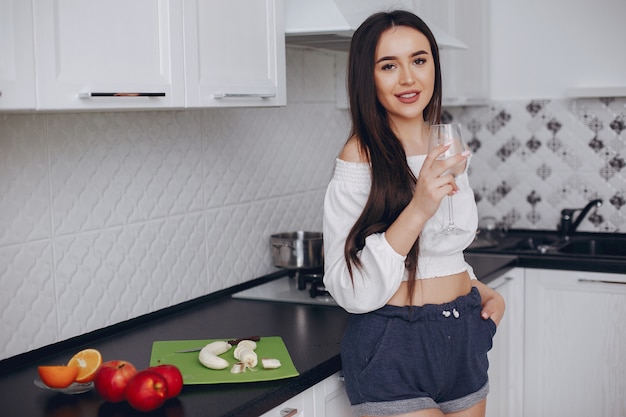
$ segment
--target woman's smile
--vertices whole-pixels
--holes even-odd
[[[419,100],[420,96],[420,92],[418,91],[409,91],[411,92],[406,92],[399,94],[396,95],[401,102],[407,104],[411,104]]]

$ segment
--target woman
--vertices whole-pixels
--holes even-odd
[[[360,416],[484,416],[487,391],[487,356],[497,324],[505,311],[503,298],[476,279],[462,252],[473,240],[473,235],[442,237],[434,233],[442,228],[448,212],[440,205],[444,196],[455,194],[455,224],[469,230],[477,230],[477,210],[466,172],[456,178],[444,172],[454,164],[469,164],[468,152],[446,160],[435,160],[447,147],[441,146],[427,155],[429,126],[439,122],[442,95],[438,48],[431,32],[421,19],[409,12],[395,11],[371,15],[354,34],[350,50],[348,69],[348,90],[352,122],[351,134],[336,162],[334,175],[327,189],[324,208],[325,286],[340,306],[353,314],[342,341],[341,354],[346,387],[354,414]]]

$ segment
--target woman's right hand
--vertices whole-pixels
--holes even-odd
[[[460,164],[467,160],[469,153],[458,154],[444,160],[436,159],[448,149],[449,145],[440,145],[430,152],[426,158],[418,176],[412,203],[416,203],[423,212],[429,219],[437,210],[444,196],[448,195],[452,195],[458,191],[458,187],[454,176],[450,171],[455,165]]]
[[[444,153],[448,146],[440,146],[428,154],[418,176],[413,197],[408,205],[387,230],[385,234],[386,240],[397,253],[406,256],[418,237],[426,221],[432,217],[438,209],[444,196],[455,193],[458,189],[453,174],[443,174],[456,164],[465,161],[469,154],[462,154],[456,155],[446,160],[436,160],[440,155]]]

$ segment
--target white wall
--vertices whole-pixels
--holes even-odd
[[[333,54],[287,50],[288,107],[281,108],[210,109],[175,111],[10,114],[0,115],[0,328],[0,359],[97,329],[244,282],[275,270],[271,263],[269,238],[272,233],[300,230],[321,230],[323,196],[336,157],[348,134],[346,113],[335,110]]]
[[[626,0],[491,0],[491,96],[496,100],[564,97],[568,89],[574,87],[626,87],[626,54],[624,50],[626,38]]]

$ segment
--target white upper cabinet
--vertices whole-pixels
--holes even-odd
[[[454,16],[454,35],[468,45],[467,49],[454,51],[446,50],[441,51],[442,57],[443,96],[444,104],[451,105],[486,104],[491,99],[490,84],[490,57],[489,40],[490,34],[489,27],[489,0],[455,1]]]
[[[34,57],[33,26],[32,19],[32,5],[30,1],[22,0],[0,0],[0,110],[31,110],[36,108]]]
[[[48,111],[130,109],[162,109],[192,107],[277,106],[286,104],[286,77],[284,35],[284,0],[147,0],[92,2],[77,0],[22,1],[0,0],[0,53],[7,58],[0,61],[0,110],[34,109]]]
[[[467,45],[467,49],[440,49],[443,90],[443,104],[448,106],[457,105],[483,104],[488,102],[490,98],[490,24],[490,7],[489,0],[466,0],[462,1],[446,0],[415,0],[415,9],[417,14],[430,24],[435,24]]]
[[[624,52],[626,1],[620,0],[573,1],[568,0],[545,0],[536,2],[516,1],[490,1],[491,98],[495,100],[529,100],[571,97],[613,97],[626,96],[626,56]]]
[[[103,2],[72,0],[36,1],[34,5],[36,59],[38,87],[38,109],[45,110],[84,109],[153,108],[184,107],[184,87],[182,31],[182,6],[179,0],[110,0]]]
[[[205,0],[185,0],[185,34],[187,107],[275,106],[286,105],[285,43],[284,38],[284,5],[282,0],[245,0],[227,1]]]

